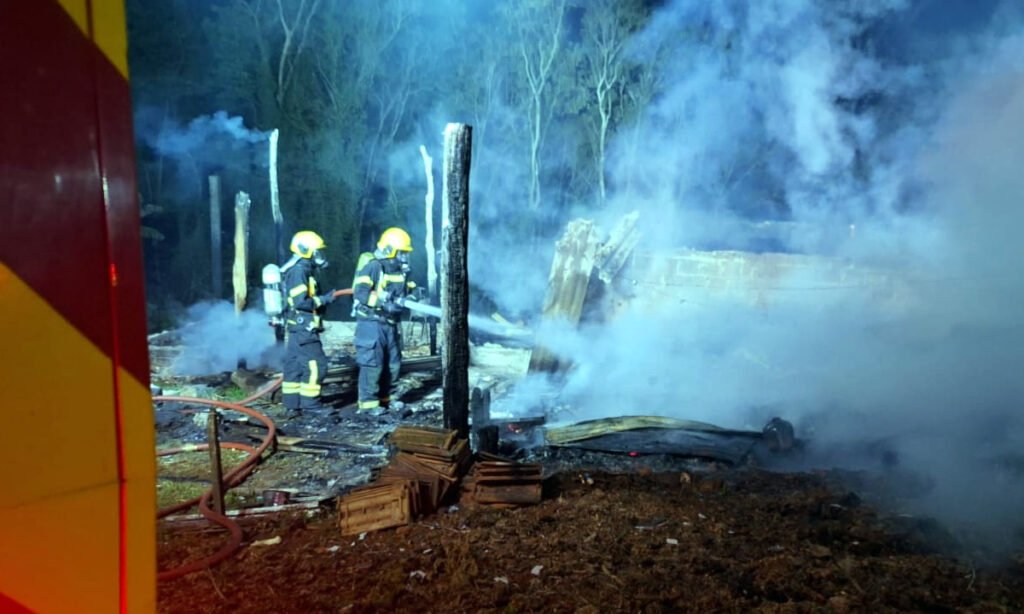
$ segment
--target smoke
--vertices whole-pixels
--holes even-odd
[[[975,15],[956,43],[934,42],[915,30],[908,2],[670,2],[631,46],[637,58],[670,44],[667,37],[690,31],[660,79],[666,86],[632,128],[623,128],[612,149],[612,208],[597,215],[607,229],[621,213],[640,208],[644,246],[653,251],[684,247],[764,250],[751,221],[767,218],[786,224],[767,249],[832,258],[774,282],[780,289],[766,306],[694,288],[687,302],[651,297],[606,324],[585,324],[576,332],[555,324],[538,332],[545,345],[576,363],[563,392],[581,420],[612,415],[654,414],[706,421],[726,427],[759,429],[772,414],[788,418],[811,443],[810,463],[851,467],[878,466],[880,445],[931,488],[908,504],[1005,546],[1021,536],[1024,381],[1018,375],[1024,359],[1024,281],[1016,270],[1024,255],[1021,161],[1024,157],[1024,47],[1018,12],[992,9],[985,24]],[[881,285],[837,283],[827,261],[862,271],[882,271],[897,295],[880,296]],[[911,40],[898,50],[884,45],[898,34]],[[922,63],[921,48],[935,55]],[[917,4],[917,20],[929,17]]]
[[[233,305],[227,302],[207,302],[194,305],[187,310],[185,322],[181,327],[183,350],[172,366],[171,371],[178,375],[201,375],[236,370],[239,359],[244,359],[249,369],[279,365],[280,351],[275,345],[273,332],[268,326],[266,316],[259,310],[247,310],[236,316]]]
[[[181,124],[169,116],[164,110],[143,106],[135,110],[135,131],[138,139],[159,156],[172,161],[178,195],[188,198],[201,194],[206,177],[210,173],[232,171],[247,177],[256,169],[266,168],[268,164],[268,148],[264,144],[269,137],[269,133],[246,128],[242,117],[229,115],[225,110],[194,118],[186,124]]]
[[[197,150],[202,151],[211,146],[213,142],[222,138],[231,146],[259,143],[268,139],[270,134],[245,128],[241,116],[231,117],[224,111],[217,111],[213,115],[197,117],[190,121],[187,126],[172,126],[166,127],[156,134],[152,144],[162,155],[176,156]]]

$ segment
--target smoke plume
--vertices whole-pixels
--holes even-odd
[[[622,213],[640,208],[644,246],[653,251],[684,247],[790,252],[826,257],[854,268],[882,271],[899,286],[899,295],[881,300],[874,286],[840,286],[807,270],[779,284],[793,290],[759,306],[694,292],[695,300],[627,311],[609,323],[585,325],[577,332],[553,326],[538,337],[576,364],[563,392],[576,410],[573,420],[628,414],[658,414],[705,421],[726,427],[759,429],[772,414],[786,417],[810,443],[812,465],[879,466],[879,445],[931,487],[909,505],[1001,542],[1020,534],[1024,499],[1021,471],[1024,325],[1020,310],[1024,282],[1016,270],[1024,255],[1021,162],[1024,157],[1024,38],[1005,21],[1020,14],[988,5],[987,19],[973,15],[955,43],[933,40],[921,22],[943,8],[899,1],[825,2],[779,0],[768,2],[669,3],[634,42],[631,52],[640,55],[672,45],[680,31],[694,33],[670,51],[670,68],[658,77],[667,85],[634,126],[644,145],[640,156],[627,127],[612,148],[612,209],[595,214],[607,227]],[[765,246],[750,221],[770,219],[787,229]],[[886,43],[905,36],[900,47]]]
[[[266,366],[279,367],[279,350],[275,347],[273,331],[268,327],[266,316],[260,310],[247,310],[236,316],[233,305],[226,302],[207,302],[194,305],[188,309],[181,329],[183,350],[170,369],[177,375],[202,375],[235,370],[242,358],[250,369]]]

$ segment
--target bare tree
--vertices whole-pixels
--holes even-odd
[[[506,5],[506,16],[514,34],[515,48],[520,59],[523,77],[529,93],[530,181],[528,204],[531,211],[537,211],[541,201],[540,171],[541,167],[541,153],[548,121],[551,115],[550,97],[548,92],[556,62],[562,52],[568,0],[526,0]]]
[[[593,151],[594,173],[597,179],[599,203],[604,204],[607,198],[605,167],[609,134],[613,124],[620,115],[629,74],[630,63],[624,56],[624,49],[629,39],[644,23],[647,14],[641,0],[593,0],[587,4],[582,23],[582,44],[580,48],[580,74],[591,99],[586,109],[587,124],[594,142]]]
[[[284,36],[278,61],[276,98],[279,106],[284,107],[284,100],[294,77],[297,57],[303,52],[308,34],[311,20],[313,16],[317,11],[319,0],[300,0],[296,12],[292,17],[291,24],[286,16],[282,0],[276,0],[278,17]],[[294,5],[294,1],[288,4]]]

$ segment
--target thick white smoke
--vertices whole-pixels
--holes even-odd
[[[739,428],[760,428],[771,414],[793,420],[821,463],[852,466],[879,461],[862,453],[881,441],[896,454],[902,468],[924,477],[933,487],[918,503],[926,512],[965,522],[1002,539],[1019,530],[1024,496],[1018,467],[1024,442],[1024,380],[1018,375],[1024,360],[1024,279],[1017,269],[1024,260],[1024,175],[1020,171],[1024,153],[1024,35],[1006,34],[1006,16],[927,66],[894,61],[863,40],[865,25],[898,18],[907,2],[841,3],[781,0],[769,2],[672,3],[637,42],[636,53],[691,24],[702,29],[701,43],[678,49],[662,95],[638,122],[647,150],[639,159],[622,140],[614,151],[615,206],[604,220],[640,208],[646,246],[750,248],[749,210],[775,210],[792,231],[780,240],[780,249],[843,259],[844,265],[882,270],[899,284],[901,296],[884,300],[864,286],[837,287],[827,279],[787,280],[803,290],[763,308],[707,296],[660,309],[626,312],[609,324],[541,333],[546,344],[574,359],[576,366],[564,392],[582,419],[623,414],[661,414]]]
[[[184,324],[180,327],[183,350],[171,367],[171,371],[178,375],[205,375],[235,370],[242,358],[250,369],[269,366],[279,367],[279,352],[275,346],[273,331],[268,325],[266,316],[260,310],[247,310],[236,316],[232,303],[224,302],[207,302],[194,305],[188,309]]]

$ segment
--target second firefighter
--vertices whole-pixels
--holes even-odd
[[[411,239],[406,231],[393,227],[383,232],[371,259],[357,273],[354,284],[354,310],[357,322],[355,332],[356,361],[360,368],[358,383],[358,406],[360,412],[377,413],[393,406],[392,399],[393,385],[398,379],[402,358],[402,346],[400,322],[405,300],[415,286],[408,278],[409,267],[408,256],[412,250]]]

